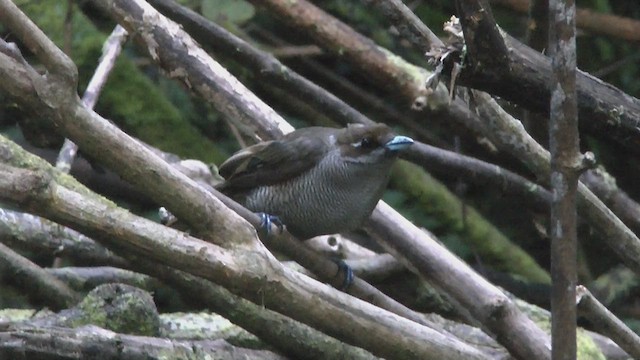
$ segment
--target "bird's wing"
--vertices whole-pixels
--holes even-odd
[[[220,190],[229,189],[251,188],[261,185],[272,185],[296,177],[305,172],[317,164],[325,153],[326,145],[322,139],[318,137],[297,136],[278,140],[265,142],[254,145],[238,152],[225,161],[219,168],[220,175],[225,178],[225,182],[220,186]]]

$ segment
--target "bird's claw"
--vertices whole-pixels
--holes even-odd
[[[343,282],[339,290],[344,291],[348,290],[348,289],[353,282],[354,278],[354,274],[352,269],[344,260],[340,259],[332,259],[338,266],[338,270],[335,276],[339,276],[341,272],[344,272],[344,277]]]
[[[284,225],[280,218],[277,216],[261,212],[257,214],[260,216],[260,228],[265,232],[267,236],[271,235],[271,229],[272,225],[275,225],[281,233],[283,231]]]

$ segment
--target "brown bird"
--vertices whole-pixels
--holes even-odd
[[[321,235],[342,232],[356,229],[368,218],[382,195],[388,182],[391,167],[399,152],[414,143],[411,138],[394,134],[390,128],[383,124],[368,125],[351,125],[346,128],[309,127],[297,130],[278,140],[262,142],[237,152],[220,166],[219,172],[226,180],[216,188],[252,211],[267,214],[267,221],[274,215],[286,226],[290,233],[302,240]]]

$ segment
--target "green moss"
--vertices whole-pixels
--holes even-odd
[[[89,197],[97,199],[104,204],[116,206],[112,201],[93,192],[80,183],[70,175],[59,170],[52,166],[42,158],[28,152],[5,136],[0,135],[0,147],[4,153],[3,156],[3,161],[7,164],[20,168],[39,171],[43,171],[50,175],[57,183],[67,188]]]
[[[577,331],[577,360],[605,360],[606,358],[600,349],[593,340],[584,329],[579,328]]]
[[[70,325],[75,327],[90,324],[96,325],[116,332],[146,336],[159,336],[160,326],[159,315],[151,297],[147,292],[124,284],[108,284],[99,286],[88,294],[77,307],[81,315],[73,318]]]

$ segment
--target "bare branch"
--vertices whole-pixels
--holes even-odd
[[[66,79],[69,84],[77,84],[77,69],[71,59],[50,40],[11,0],[0,0],[0,21],[22,40],[26,45],[38,58],[52,74]]]
[[[109,74],[114,65],[117,58],[120,53],[123,44],[126,40],[127,33],[121,26],[117,25],[110,36],[106,39],[103,49],[103,54],[97,68],[88,85],[83,96],[82,100],[88,109],[93,109],[97,101],[102,88],[106,82]],[[77,152],[77,145],[66,138],[60,152],[55,166],[65,172],[69,172],[72,164]]]
[[[32,296],[41,302],[55,309],[60,309],[68,307],[75,304],[81,298],[76,293],[63,282],[59,280],[34,263],[15,252],[4,244],[0,243],[0,265],[5,266],[8,271],[14,274],[13,278],[16,284],[24,289],[28,295]]]
[[[434,46],[442,46],[442,42],[415,14],[400,0],[364,0],[364,3],[372,4],[381,10],[386,17],[396,26],[403,37],[411,41],[419,49],[425,52],[430,50]]]
[[[387,90],[396,89],[409,106],[415,109],[422,109],[427,105],[426,98],[431,95],[430,89],[426,89],[424,82],[428,74],[425,70],[409,63],[385,49],[376,45],[373,41],[356,32],[343,23],[325,13],[320,9],[305,1],[293,3],[285,1],[253,1],[257,6],[261,6],[269,10],[288,23],[291,27],[304,29],[314,36],[319,45],[334,54],[338,54],[346,60],[366,68],[368,74],[375,81],[388,84]]]
[[[374,212],[366,227],[370,234],[393,255],[409,268],[414,269],[440,289],[462,304],[476,320],[490,329],[497,336],[497,340],[513,354],[528,359],[544,359],[550,357],[549,351],[550,345],[548,336],[520,311],[506,295],[472,270],[463,262],[440,245],[427,234],[416,227],[390,207],[381,202]]]
[[[252,136],[257,135],[261,140],[280,136],[293,130],[291,126],[266,104],[252,93],[223,67],[215,61],[185,32],[176,24],[163,16],[144,1],[109,0],[91,2],[115,18],[121,25],[144,41],[145,49],[154,60],[162,63],[169,76],[181,81],[214,104],[219,111],[224,114],[246,133]],[[207,68],[207,77],[202,76],[202,68]],[[173,48],[159,48],[159,42]]]
[[[575,2],[571,0],[550,0],[549,5],[549,48],[552,60],[551,95],[549,128],[551,163],[550,183],[553,196],[550,221],[552,292],[551,300],[552,316],[552,359],[575,359],[577,353],[576,332],[577,319],[575,303],[577,280],[577,224],[576,195],[579,177],[582,171],[579,143],[576,84],[576,57]]]
[[[630,329],[593,296],[585,286],[577,286],[576,293],[577,306],[579,313],[593,323],[597,330],[617,343],[625,351],[634,358],[640,358],[640,337]]]

